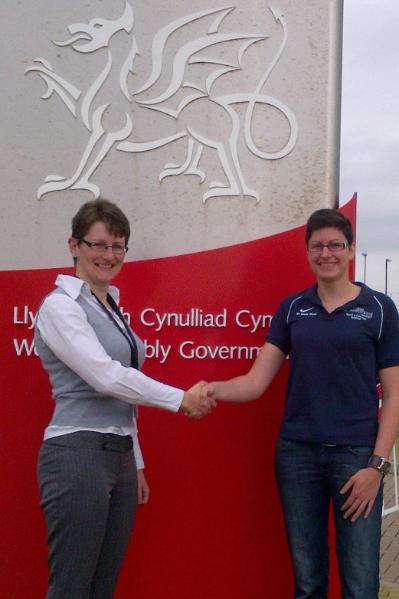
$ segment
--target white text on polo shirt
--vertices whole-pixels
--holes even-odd
[[[304,309],[302,308],[298,311],[296,313],[297,316],[302,316],[306,317],[311,316],[317,316],[317,312],[313,311],[313,307],[312,307]]]
[[[373,312],[367,312],[364,308],[360,307],[356,307],[346,312],[346,316],[350,317],[353,320],[363,320],[363,321],[371,319],[373,316]]]

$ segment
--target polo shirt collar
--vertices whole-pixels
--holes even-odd
[[[360,287],[360,292],[358,296],[353,300],[347,303],[355,305],[367,304],[369,300],[373,295],[372,290],[364,284],[360,282],[354,281],[354,285],[355,284]],[[309,288],[303,293],[303,297],[307,298],[310,302],[316,305],[323,306],[317,292],[318,285],[316,284]]]

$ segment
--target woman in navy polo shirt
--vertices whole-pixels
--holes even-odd
[[[344,215],[333,209],[322,209],[313,213],[307,222],[306,243],[309,263],[316,276],[316,285],[284,300],[274,316],[267,341],[248,374],[228,381],[211,383],[202,392],[216,400],[241,402],[256,399],[262,395],[289,354],[290,368],[285,411],[276,452],[276,476],[284,512],[295,577],[295,598],[328,599],[328,516],[330,501],[333,506],[337,538],[337,552],[343,599],[378,599],[382,498],[382,478],[389,468],[389,457],[399,428],[399,329],[398,314],[394,304],[387,296],[349,279],[349,264],[355,254],[352,225]],[[379,422],[376,377],[382,382],[384,399]]]

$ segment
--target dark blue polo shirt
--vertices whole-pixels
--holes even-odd
[[[392,300],[383,294],[375,291],[360,283],[355,283],[361,287],[360,296],[329,314],[324,308],[318,296],[316,286],[289,297],[282,302],[273,319],[267,341],[275,345],[290,357],[290,372],[287,392],[285,413],[280,434],[289,439],[350,445],[374,445],[377,432],[378,399],[376,388],[376,379],[380,369],[399,365],[399,323],[397,310]]]

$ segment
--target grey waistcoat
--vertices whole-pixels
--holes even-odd
[[[73,371],[60,360],[44,342],[37,327],[35,333],[35,344],[37,352],[45,369],[48,373],[53,390],[53,398],[56,404],[54,412],[50,425],[100,428],[111,426],[131,426],[133,417],[133,405],[100,393],[91,387]],[[117,360],[124,366],[130,366],[131,354],[129,343],[111,320],[107,318],[79,296],[75,301],[79,304],[86,314],[89,323],[93,328],[101,344],[111,358]],[[135,335],[138,351],[138,360],[141,368],[144,358],[143,344]],[[66,293],[60,289],[56,289],[52,293]]]

